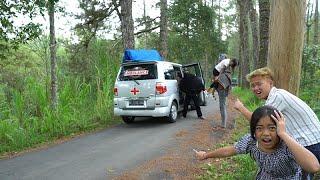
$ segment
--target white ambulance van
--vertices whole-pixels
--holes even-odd
[[[173,62],[163,61],[157,50],[126,50],[124,54],[124,58],[116,79],[114,87],[114,115],[121,116],[125,123],[130,123],[134,122],[135,117],[165,117],[170,122],[176,122],[178,117],[178,113],[183,107],[183,97],[178,87],[177,74],[180,73],[183,75],[183,70],[188,69],[188,72],[193,71],[199,75],[202,79],[202,72],[199,63],[196,63],[185,66]],[[205,105],[205,97],[203,91],[200,96],[200,104]]]

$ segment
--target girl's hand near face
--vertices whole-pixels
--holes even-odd
[[[274,111],[276,116],[275,118],[272,114],[271,117],[276,123],[277,127],[277,133],[279,137],[282,137],[283,134],[286,134],[285,121],[285,119],[282,113],[280,112]]]
[[[318,172],[320,169],[320,165],[315,155],[313,154],[307,149],[301,145],[294,139],[288,134],[286,133],[285,126],[285,120],[282,113],[280,111],[279,113],[275,111],[276,118],[272,114],[271,117],[276,123],[277,127],[277,133],[280,138],[284,141],[288,148],[293,154],[295,158],[295,160],[305,171],[313,173]]]

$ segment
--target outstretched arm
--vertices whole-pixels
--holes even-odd
[[[210,152],[200,151],[195,151],[195,153],[198,159],[201,160],[207,159],[210,158],[216,158],[229,157],[235,155],[236,155],[236,149],[232,146],[228,146],[226,147],[220,148],[216,150]]]
[[[250,121],[252,114],[252,112],[248,110],[238,98],[237,98],[234,104],[234,108],[239,111],[242,115],[244,115],[246,119]]]
[[[275,110],[276,117],[272,116],[271,114],[272,119],[276,122],[277,126],[277,133],[280,138],[284,141],[288,148],[293,154],[297,163],[305,170],[309,172],[314,173],[318,171],[320,171],[320,166],[318,161],[314,154],[301,145],[296,141],[287,133],[286,134],[285,124],[285,120],[281,112],[279,113],[278,114]]]

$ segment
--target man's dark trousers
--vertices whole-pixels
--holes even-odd
[[[197,115],[198,117],[202,117],[202,114],[199,103],[199,98],[197,94],[186,94],[184,104],[183,113],[183,117],[187,117],[186,116],[188,110],[188,106],[190,103],[191,98],[194,102],[195,107],[196,109]]]

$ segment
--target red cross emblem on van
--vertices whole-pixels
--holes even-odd
[[[134,87],[130,92],[134,95],[135,95],[140,92],[139,90]]]

